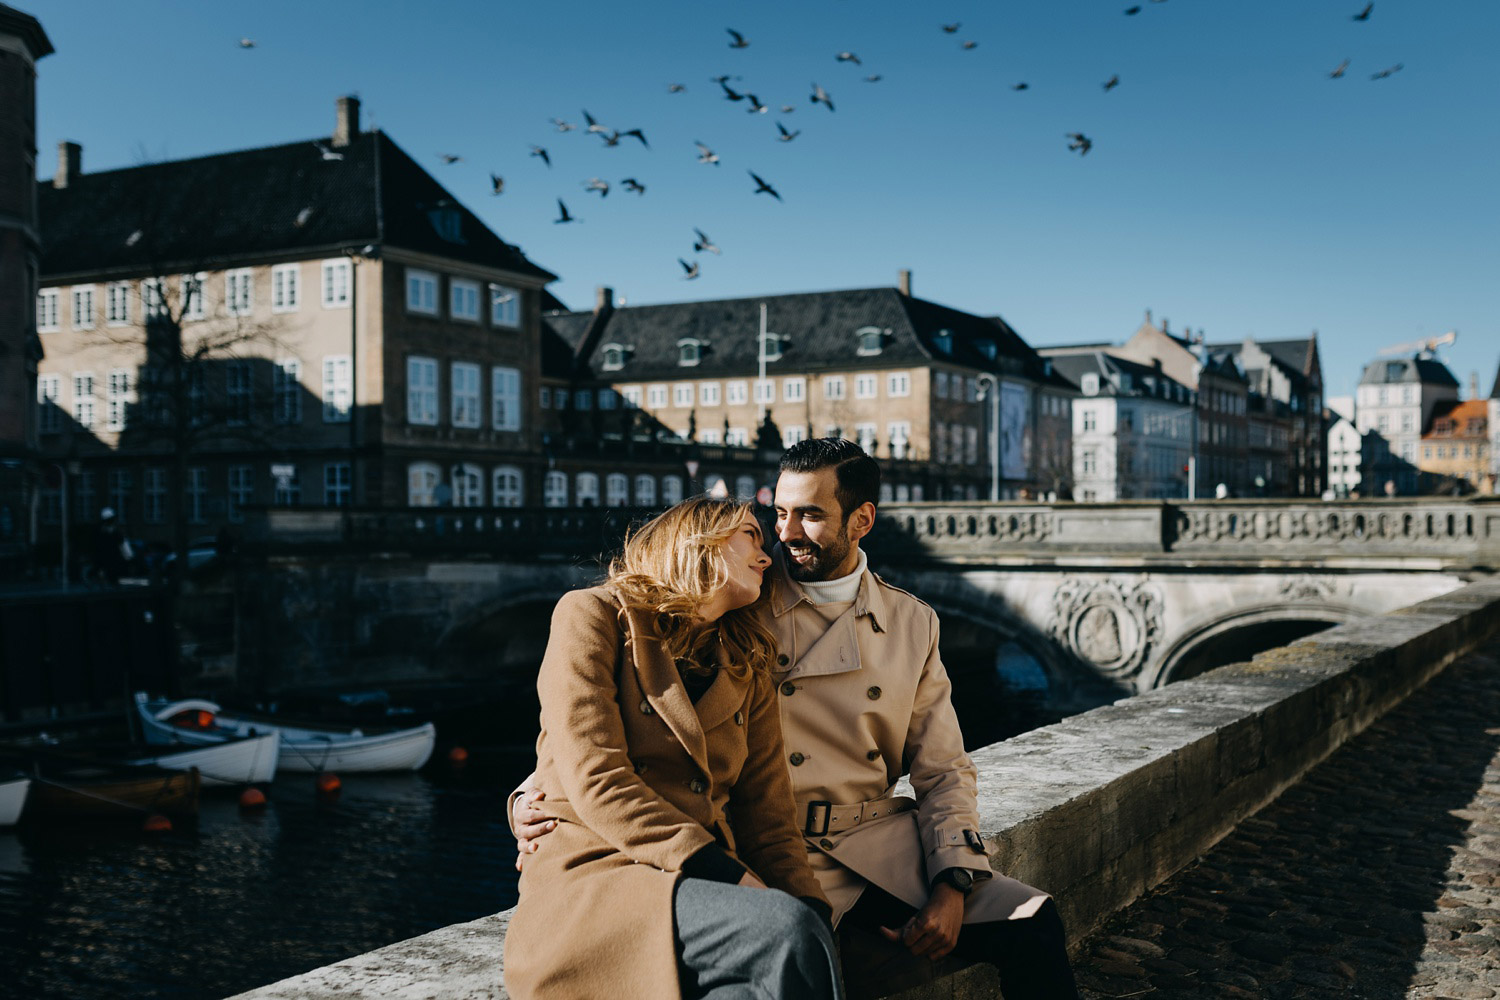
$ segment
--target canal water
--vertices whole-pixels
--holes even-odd
[[[0,998],[167,998],[216,1000],[456,922],[467,921],[511,907],[516,899],[515,846],[506,824],[504,796],[532,766],[529,754],[474,759],[460,771],[440,763],[418,774],[342,774],[343,790],[334,802],[319,801],[311,775],[278,775],[263,812],[243,813],[234,794],[204,794],[198,825],[155,835],[138,831],[132,823],[0,829]]]

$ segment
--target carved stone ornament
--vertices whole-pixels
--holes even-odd
[[[1108,675],[1128,675],[1140,669],[1161,634],[1162,596],[1160,590],[1143,577],[1132,583],[1110,580],[1065,579],[1055,594],[1051,637],[1078,658]]]
[[[1313,601],[1320,602],[1325,601],[1333,596],[1335,589],[1334,583],[1329,578],[1304,575],[1286,579],[1279,587],[1279,595],[1284,601],[1293,602]]]

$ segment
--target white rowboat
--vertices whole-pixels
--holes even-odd
[[[367,734],[358,729],[345,731],[286,725],[278,721],[243,719],[223,715],[217,703],[203,699],[188,699],[172,702],[148,700],[144,693],[137,693],[136,700],[147,742],[160,745],[179,744],[207,747],[233,738],[274,733],[280,738],[279,770],[310,773],[325,771],[359,772],[417,770],[428,761],[435,745],[435,728],[430,722],[413,728]]]
[[[203,787],[267,783],[273,780],[278,764],[282,741],[276,732],[268,731],[254,736],[232,737],[221,743],[199,747],[183,746],[178,749],[155,753],[147,752],[132,756],[127,764],[151,764],[173,770],[199,769]]]
[[[31,782],[30,778],[17,776],[0,782],[0,827],[16,825],[26,802]]]

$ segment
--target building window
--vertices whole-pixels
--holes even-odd
[[[683,496],[683,481],[681,477],[674,475],[664,475],[661,481],[661,504],[670,505],[680,502]]]
[[[627,352],[625,346],[615,343],[603,345],[602,352],[602,371],[615,371],[624,368]]]
[[[491,324],[497,327],[517,329],[520,324],[519,311],[520,293],[517,289],[497,284],[489,284],[489,290],[491,301]]]
[[[113,282],[106,285],[106,321],[108,325],[115,326],[127,325],[130,321],[129,314],[129,302],[130,286],[128,282]]]
[[[638,386],[629,386],[621,389],[620,394],[626,408],[633,409],[640,409],[642,400],[642,389]]]
[[[910,374],[903,372],[887,374],[887,396],[892,397],[905,397],[910,395]]]
[[[1089,432],[1097,430],[1097,415],[1095,411],[1090,408],[1085,409],[1080,409],[1079,413],[1081,422],[1081,427],[1084,432]]]
[[[86,522],[94,520],[96,516],[96,474],[91,471],[84,471],[79,473],[76,479],[75,500],[75,508],[73,514],[78,519]]]
[[[437,275],[428,271],[408,268],[406,272],[406,307],[408,312],[430,315],[437,315],[438,309],[436,300],[437,290]]]
[[[805,398],[805,377],[788,377],[783,380],[783,401],[788,402],[802,402]]]
[[[700,443],[708,445],[717,445],[721,443],[721,431],[715,428],[705,428],[698,431],[698,439]]]
[[[38,293],[36,303],[36,327],[39,332],[54,332],[60,328],[59,313],[59,305],[60,295],[58,289],[43,289]]]
[[[962,461],[964,429],[960,424],[955,423],[949,426],[950,434],[950,457],[952,462],[957,463]]]
[[[716,382],[699,383],[698,389],[700,405],[707,406],[716,406],[720,404],[720,385]]]
[[[162,279],[153,277],[141,280],[141,294],[143,315],[148,321],[169,317],[170,312],[166,296],[165,283]]]
[[[749,443],[749,434],[747,429],[743,427],[729,427],[725,433],[724,443],[728,446],[744,447],[748,447]]]
[[[143,516],[147,523],[159,524],[165,521],[167,469],[161,468],[150,468],[145,471]]]
[[[296,311],[299,306],[300,265],[294,263],[273,266],[271,273],[272,295],[272,312],[279,313]]]
[[[911,432],[911,425],[909,421],[901,421],[888,423],[888,444],[891,458],[898,459],[905,459],[908,454]]]
[[[418,462],[408,465],[408,491],[407,506],[412,507],[430,507],[436,505],[436,490],[441,478],[441,472],[436,464],[428,462]]]
[[[871,356],[880,354],[882,349],[883,335],[879,327],[868,326],[856,330],[855,334],[857,342],[857,355],[862,356]]]
[[[629,482],[627,476],[622,473],[611,473],[606,476],[605,487],[605,504],[612,507],[625,506],[629,505]]]
[[[125,430],[127,416],[127,407],[131,401],[131,371],[124,369],[115,369],[108,374],[107,393],[106,426],[108,430],[117,432]]]
[[[844,376],[828,376],[823,379],[823,389],[824,399],[830,401],[845,400],[846,384]]]
[[[972,465],[978,463],[978,432],[977,428],[970,426],[965,428],[965,463]]]
[[[244,520],[243,508],[253,501],[253,468],[247,465],[235,465],[228,468],[228,519],[237,522]]]
[[[592,409],[593,397],[592,390],[586,389],[577,389],[574,393],[574,409],[581,411],[588,411]]]
[[[874,455],[877,445],[877,425],[873,423],[856,423],[855,428],[855,438],[860,447],[868,454]]]
[[[438,419],[437,361],[433,359],[422,357],[409,357],[407,363],[407,396],[408,422],[417,425],[436,426]]]
[[[700,363],[702,342],[692,338],[684,338],[677,342],[679,366],[695,366]]]
[[[451,468],[453,503],[454,507],[480,507],[483,501],[483,480],[481,467],[472,463],[460,463]]]
[[[555,387],[552,392],[553,400],[553,407],[560,411],[568,409],[568,390],[564,387]]]
[[[566,474],[559,471],[549,471],[544,478],[543,502],[545,507],[566,507],[568,500],[568,483]]]
[[[181,309],[181,320],[202,320],[205,316],[204,286],[207,274],[201,273],[180,275]]]
[[[340,308],[350,306],[352,267],[350,259],[342,258],[322,261],[322,307],[327,308]]]
[[[854,394],[856,399],[872,399],[876,397],[876,376],[872,374],[862,374],[854,376]]]
[[[1085,373],[1081,376],[1080,383],[1080,388],[1084,395],[1093,396],[1098,394],[1099,390],[1099,377],[1097,373]]]
[[[520,373],[518,369],[498,366],[492,368],[492,425],[494,430],[516,431],[521,429],[521,396]]]
[[[757,379],[754,384],[754,395],[756,404],[770,404],[775,402],[775,382],[770,379]]]
[[[1081,452],[1080,461],[1081,475],[1086,476],[1092,476],[1096,474],[1097,470],[1097,462],[1095,450],[1087,449]]]
[[[450,422],[453,427],[477,428],[481,425],[480,406],[480,369],[478,364],[454,362],[450,368]]]
[[[727,405],[742,405],[748,402],[748,382],[740,380],[726,382],[725,401]]]
[[[92,329],[95,324],[94,306],[95,294],[94,286],[75,286],[71,291],[72,311],[72,329]]]
[[[248,362],[229,362],[225,367],[227,413],[225,422],[231,426],[244,426],[250,422],[252,411],[252,396],[251,369]]]
[[[647,407],[654,410],[667,407],[668,389],[664,383],[648,386],[647,393]]]
[[[598,406],[600,410],[607,410],[611,411],[617,409],[619,397],[614,389],[607,387],[599,390]]]
[[[84,428],[92,428],[95,420],[94,377],[92,373],[82,372],[73,374],[73,392],[72,415],[74,422]]]
[[[694,387],[692,383],[678,383],[673,386],[672,395],[674,407],[683,408],[692,407],[694,403]]]
[[[226,312],[233,316],[246,316],[251,314],[253,307],[253,272],[249,269],[237,269],[226,272],[225,276],[226,286]]]
[[[597,506],[599,501],[599,482],[597,474],[590,472],[579,472],[575,478],[575,504],[580,507]]]
[[[757,491],[755,479],[747,475],[736,476],[735,496],[737,500],[746,501],[754,498]]]
[[[492,474],[492,504],[496,507],[519,507],[523,505],[523,478],[521,470],[517,467],[508,465],[495,468]]]
[[[635,477],[635,501],[638,506],[654,506],[657,501],[657,490],[655,477],[643,474]]]
[[[279,425],[290,425],[300,423],[302,418],[302,406],[300,376],[300,359],[281,359],[275,363],[272,370],[273,386],[273,421]]]
[[[806,428],[802,425],[787,425],[782,432],[783,448],[789,448],[805,439],[806,435]]]
[[[456,320],[478,323],[480,319],[479,303],[478,299],[479,287],[478,282],[454,278],[450,282],[450,317]]]
[[[949,397],[949,377],[947,373],[943,372],[937,372],[934,377],[934,392],[937,398],[946,399]]]
[[[1401,419],[1401,428],[1402,432],[1409,433],[1413,432],[1414,428],[1414,416],[1410,413],[1403,413]]]
[[[352,377],[350,367],[350,357],[345,355],[324,356],[322,363],[322,417],[324,423],[340,423],[349,422],[352,398]]]
[[[785,342],[779,334],[768,332],[760,339],[761,348],[763,359],[769,362],[778,361],[783,357]]]
[[[206,521],[207,505],[207,469],[203,467],[191,467],[186,470],[187,478],[185,489],[186,517],[189,522],[196,524]]]
[[[129,503],[133,486],[133,481],[130,471],[117,469],[109,471],[108,478],[108,493],[109,505],[113,507],[122,521],[127,521],[129,517]]]

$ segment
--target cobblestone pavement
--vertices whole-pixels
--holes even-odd
[[[1075,965],[1086,1000],[1131,997],[1170,1000],[1193,998],[1365,998],[1369,1000],[1500,997],[1500,638],[1453,665],[1196,861],[1120,914],[1086,944]]]

